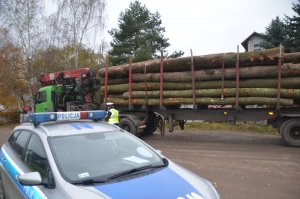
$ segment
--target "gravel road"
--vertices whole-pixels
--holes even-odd
[[[170,158],[175,162],[208,179],[214,183],[223,199],[247,199],[251,198],[262,199],[272,198],[273,199],[300,199],[300,148],[296,148],[286,147],[281,144],[279,136],[275,136],[256,134],[228,132],[198,132],[176,131],[178,132],[166,134],[162,139],[159,134],[143,139],[155,148],[161,150],[163,154]]]

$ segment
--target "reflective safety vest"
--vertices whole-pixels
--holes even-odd
[[[111,112],[111,115],[108,121],[108,123],[113,124],[118,124],[119,122],[119,111],[113,108],[108,111]]]

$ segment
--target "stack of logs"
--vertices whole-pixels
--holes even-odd
[[[300,102],[300,52],[292,53],[281,53],[281,48],[276,48],[254,52],[215,54],[209,55],[146,61],[132,64],[131,86],[129,82],[130,76],[130,63],[106,68],[101,68],[99,72],[102,80],[101,91],[102,96],[106,96],[105,102],[112,102],[118,105],[129,105],[129,100],[132,105],[146,105],[153,106],[162,105],[166,106],[187,104],[208,105],[269,105],[294,106],[299,106]],[[163,64],[163,74],[161,77],[161,64]],[[194,73],[190,69],[194,67]]]

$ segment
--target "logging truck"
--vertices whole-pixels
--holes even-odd
[[[101,105],[100,100],[96,98],[100,85],[100,80],[98,75],[92,70],[88,68],[81,68],[73,70],[66,71],[62,71],[51,73],[41,75],[39,80],[41,87],[35,97],[35,112],[49,112],[70,111],[74,111],[93,110],[100,109]],[[138,113],[136,112],[132,114],[122,113],[120,115],[120,124],[122,128],[135,134],[135,135],[142,130],[146,129],[146,120],[145,113]],[[106,107],[102,107],[103,109]]]
[[[36,111],[57,111],[59,107],[64,110],[79,110],[105,107],[106,102],[113,102],[115,106],[120,112],[120,127],[136,135],[151,135],[158,129],[163,136],[167,125],[169,133],[174,130],[174,125],[178,125],[183,129],[187,120],[197,120],[213,122],[226,122],[249,121],[253,122],[264,121],[278,129],[284,144],[291,146],[300,146],[300,53],[284,53],[282,47],[255,52],[216,54],[204,56],[194,56],[169,59],[164,59],[162,55],[159,60],[132,63],[130,54],[129,63],[117,66],[108,67],[108,63],[97,72],[101,80],[93,79],[94,84],[83,84],[84,85],[93,85],[91,90],[86,88],[84,93],[73,84],[71,91],[66,88],[48,88],[48,95],[43,97],[44,101],[52,101],[53,109],[49,110],[37,108],[41,104],[39,98],[42,94],[44,87],[40,89],[36,102]],[[58,74],[47,75],[42,81],[50,83],[55,87],[55,78],[50,80],[50,76],[58,76]],[[100,90],[101,96],[99,100],[92,99],[97,89]],[[58,89],[58,97],[50,91]],[[76,75],[78,85],[82,85],[81,81]],[[86,76],[81,70],[81,77]],[[89,104],[82,107],[81,104]],[[62,72],[61,77],[66,72]]]

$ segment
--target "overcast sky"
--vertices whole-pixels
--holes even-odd
[[[229,52],[236,52],[237,45],[240,45],[240,52],[244,51],[241,42],[247,38],[254,31],[261,33],[265,31],[265,27],[269,25],[272,19],[278,16],[282,18],[285,14],[289,16],[294,15],[292,8],[292,2],[296,2],[296,0],[186,0],[182,1],[170,0],[139,0],[152,12],[159,11],[162,21],[162,26],[166,28],[165,37],[169,38],[169,42],[171,45],[167,50],[171,53],[175,50],[181,50],[185,52],[185,56],[189,56],[192,48],[194,55]],[[118,19],[120,12],[129,7],[131,0],[107,0],[107,18],[108,16],[107,27],[104,36],[107,41],[111,41],[110,37],[106,32],[111,29],[118,27]]]

